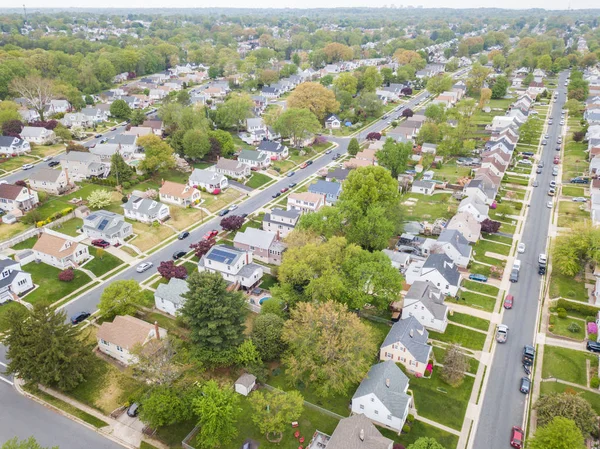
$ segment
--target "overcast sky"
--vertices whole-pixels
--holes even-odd
[[[24,2],[28,9],[48,7],[66,7],[139,8],[191,8],[207,6],[224,7],[288,8],[355,7],[378,7],[394,5],[397,7],[411,5],[432,8],[438,7],[463,8],[481,7],[486,8],[528,9],[530,8],[565,9],[569,8],[569,0],[505,0],[500,2],[496,0],[414,0],[410,1],[392,0],[330,0],[326,2],[319,0],[254,0],[250,2],[246,0],[225,0],[213,3],[195,0],[176,0],[169,2],[162,0],[129,0],[125,2],[121,0],[104,0],[100,2],[96,0],[32,0]],[[570,8],[575,9],[600,8],[600,2],[596,0],[570,0]]]

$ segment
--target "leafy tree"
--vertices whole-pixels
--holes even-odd
[[[572,420],[562,417],[555,417],[552,421],[545,426],[538,427],[534,436],[527,441],[527,448],[532,449],[583,449],[586,447],[584,438],[581,432]]]
[[[261,314],[255,319],[252,330],[252,339],[262,359],[268,361],[277,359],[284,350],[285,346],[281,338],[284,322],[281,316],[271,313],[265,313],[261,309]],[[268,302],[267,300],[262,307]]]
[[[361,116],[362,114],[366,117],[377,117],[381,115],[383,109],[383,105],[381,101],[377,95],[373,92],[363,91],[356,99],[357,115]]]
[[[424,113],[425,117],[430,121],[437,124],[444,122],[446,119],[446,110],[444,104],[436,104],[432,103],[427,106]]]
[[[144,112],[140,109],[136,109],[132,111],[130,118],[130,122],[132,126],[139,126],[146,120],[146,116]]]
[[[212,149],[213,142],[218,142],[219,146],[219,154],[213,153],[214,156],[219,156],[229,157],[233,155],[235,151],[235,147],[233,137],[229,132],[222,130],[218,130],[209,131],[209,137],[211,144],[211,152],[213,152]]]
[[[7,120],[2,125],[2,134],[5,136],[10,136],[15,137],[19,136],[23,129],[24,125],[20,120]]]
[[[589,94],[589,83],[583,79],[583,73],[579,71],[575,70],[571,73],[569,85],[567,86],[568,94],[568,99],[574,99],[580,101],[585,101]]]
[[[41,120],[44,120],[45,108],[48,103],[55,98],[55,86],[52,80],[35,75],[30,75],[26,77],[13,79],[10,84],[10,90],[14,93],[16,97],[24,97],[27,101],[27,106],[35,110],[39,115]]]
[[[78,336],[78,331],[67,321],[65,311],[57,312],[46,306],[39,304],[35,304],[32,310],[8,310],[4,321],[10,331],[4,335],[3,343],[7,348],[7,358],[9,362],[5,372],[17,375],[28,383],[35,384],[39,383],[66,391],[73,389],[85,380],[93,363],[93,353]]]
[[[496,55],[495,55],[492,61],[493,63],[493,67],[497,70],[499,70],[503,69],[506,65],[506,59],[503,54],[498,54]]]
[[[482,87],[486,79],[490,73],[490,69],[487,68],[476,62],[472,67],[467,80],[467,88],[468,92],[472,95],[477,95]]]
[[[59,141],[64,142],[71,140],[73,136],[70,130],[65,127],[61,125],[62,126],[57,126],[54,130],[54,132]]]
[[[321,130],[321,126],[315,115],[307,109],[288,108],[278,118],[274,125],[275,131],[285,138],[290,138],[293,145],[298,146],[307,138]]]
[[[355,95],[357,93],[358,79],[350,73],[345,72],[340,74],[333,82],[334,88],[337,92],[345,92],[351,95]]]
[[[381,133],[377,132],[371,132],[367,134],[366,139],[372,141],[376,141],[380,140],[382,136]]]
[[[217,106],[217,122],[224,128],[230,128],[235,127],[238,131],[247,118],[251,118],[253,104],[252,99],[246,94],[237,94],[232,94],[225,102]]]
[[[188,273],[186,267],[182,265],[177,266],[172,259],[167,261],[162,261],[157,269],[158,273],[165,279],[169,280],[173,278],[181,279],[185,279]]]
[[[401,112],[402,117],[409,118],[413,116],[414,114],[414,113],[411,108],[406,108]]]
[[[388,138],[380,151],[377,152],[378,161],[380,165],[390,170],[392,178],[397,178],[399,174],[405,171],[407,167],[407,163],[412,152],[412,143],[408,142],[404,143],[396,142],[392,139]]]
[[[360,78],[360,84],[363,92],[369,92],[374,93],[378,87],[380,87],[383,81],[383,78],[376,67],[367,67],[364,72]]]
[[[12,439],[5,442],[1,447],[1,449],[44,449],[36,440],[33,436],[26,440],[19,440],[16,437]],[[59,449],[58,446],[55,446],[51,448],[45,448],[48,449]]]
[[[237,231],[243,226],[244,220],[243,216],[234,215],[230,215],[225,217],[221,220],[220,225],[224,230],[229,231]]]
[[[113,102],[110,107],[110,115],[120,120],[127,120],[131,115],[131,109],[127,103],[123,100],[118,99]]]
[[[2,101],[0,104],[0,126],[6,122],[15,120],[20,121],[22,120],[21,116],[18,111],[19,108],[17,104],[11,101]]]
[[[468,359],[464,353],[460,349],[460,345],[453,344],[448,349],[444,357],[443,365],[441,373],[442,379],[447,383],[455,387],[461,384],[469,365]]]
[[[349,143],[348,145],[348,149],[347,150],[349,155],[355,156],[360,150],[360,145],[357,139],[356,138],[352,138]]]
[[[326,57],[328,63],[331,63],[339,61],[343,61],[348,60],[353,58],[354,53],[352,49],[346,45],[337,42],[333,42],[326,45],[322,50]]]
[[[411,87],[405,87],[401,89],[401,94],[405,96],[409,96],[413,94],[413,91]]]
[[[581,114],[582,106],[581,102],[575,99],[570,99],[565,103],[564,107],[568,110],[569,114],[573,116],[577,116]]]
[[[196,440],[198,445],[201,449],[210,448],[227,447],[237,435],[238,431],[236,424],[242,410],[239,404],[239,396],[234,390],[229,387],[225,388],[220,388],[214,380],[210,380],[201,387],[200,392],[192,401],[195,414],[199,417],[198,424],[200,429]]]
[[[253,421],[263,434],[282,434],[291,422],[298,420],[302,413],[304,405],[303,398],[300,393],[296,391],[285,392],[274,390],[276,391],[258,391],[254,393],[251,403],[253,411],[252,416]]]
[[[87,203],[90,208],[95,209],[102,209],[110,205],[112,201],[112,192],[103,189],[101,190],[95,190],[90,193],[87,198]]]
[[[399,64],[406,65],[410,64],[415,66],[415,68],[419,66],[419,69],[424,68],[425,64],[425,59],[424,61],[420,54],[414,51],[401,48],[399,48],[394,53],[393,57]]]
[[[537,135],[537,129],[538,127],[536,122],[533,118],[529,118],[519,129],[520,136],[520,140],[524,143],[531,144],[533,140]]]
[[[160,386],[151,390],[144,399],[143,407],[140,410],[140,420],[146,424],[151,428],[155,429],[160,427],[167,426],[183,422],[190,419],[192,414],[191,404],[192,398],[190,392],[176,387]]]
[[[238,292],[228,291],[226,282],[219,273],[195,272],[188,277],[189,292],[185,294],[186,301],[181,310],[182,315],[190,327],[190,339],[196,344],[215,352],[224,351],[238,346],[244,339],[245,319],[247,312],[246,304],[242,294]]]
[[[328,114],[337,112],[339,108],[339,103],[335,98],[335,94],[320,83],[312,82],[305,82],[296,87],[288,99],[287,104],[288,108],[308,109],[317,117],[319,121],[323,121]]]
[[[440,444],[433,438],[427,437],[419,437],[413,444],[409,445],[407,449],[444,449],[444,447]]]
[[[193,250],[196,257],[200,258],[205,255],[216,242],[214,238],[209,238],[211,239],[205,240],[203,239],[197,243],[190,244],[190,248]]]
[[[583,131],[574,131],[572,137],[574,142],[581,142],[584,140],[585,136],[586,133]]]
[[[452,77],[447,74],[439,74],[432,77],[428,80],[425,88],[435,96],[439,95],[443,92],[448,91],[452,86],[454,82]]]
[[[481,110],[489,101],[491,97],[492,93],[491,89],[487,88],[482,88],[480,91],[480,97],[478,105]]]
[[[100,314],[107,319],[109,319],[117,315],[131,315],[135,314],[138,305],[144,303],[144,294],[139,284],[133,280],[120,280],[114,282],[103,290],[98,307]]]
[[[171,385],[182,373],[186,361],[187,353],[182,346],[181,341],[170,336],[167,336],[154,344],[150,352],[147,346],[136,345],[131,352],[136,356],[137,360],[133,368],[134,376],[146,384],[155,385]]]
[[[208,133],[202,130],[196,129],[191,129],[186,131],[183,137],[182,145],[185,156],[193,160],[200,160],[210,151],[211,145]]]
[[[186,90],[182,90],[177,93],[176,97],[176,101],[180,104],[187,106],[190,104],[190,95],[188,91]]]
[[[263,302],[261,306],[261,314],[273,314],[283,318],[285,315],[282,302],[278,299],[273,297]]]
[[[117,152],[111,156],[111,176],[115,176],[121,186],[123,182],[133,179],[132,178],[134,171],[131,166],[127,164],[120,153]]]
[[[416,141],[417,145],[421,145],[424,143],[429,143],[436,144],[440,141],[442,136],[441,127],[436,124],[432,122],[427,122],[422,125],[417,136]]]
[[[58,280],[62,282],[69,282],[73,281],[74,277],[74,270],[71,268],[69,268],[59,272],[58,276]]]
[[[565,392],[563,393],[554,393],[541,396],[535,405],[538,417],[538,425],[542,427],[548,425],[556,417],[561,417],[573,420],[581,432],[586,436],[597,430],[597,423],[596,414],[589,402],[580,395]]]
[[[481,222],[481,231],[487,233],[489,233],[493,234],[498,232],[501,226],[501,222],[495,221],[488,219],[486,219]]]
[[[325,75],[319,79],[319,83],[326,87],[330,86],[333,83],[334,79],[332,75]]]
[[[282,337],[288,348],[283,360],[287,373],[294,382],[302,381],[307,387],[311,387],[319,397],[327,398],[335,394],[345,393],[349,387],[361,381],[370,367],[372,355],[376,348],[371,330],[354,314],[347,311],[344,305],[330,301],[323,303],[299,303],[291,313],[291,319],[285,323]]]
[[[493,84],[492,89],[492,93],[491,98],[496,99],[500,99],[506,96],[508,90],[509,84],[508,80],[505,76],[501,76],[496,78]]]
[[[148,135],[138,138],[137,144],[145,149],[145,157],[139,165],[141,170],[152,173],[162,170],[167,170],[175,167],[175,160],[173,154],[173,149],[165,142],[155,135]]]

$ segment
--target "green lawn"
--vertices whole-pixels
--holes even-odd
[[[544,395],[554,393],[562,393],[566,391],[570,391],[580,395],[589,402],[596,413],[600,416],[600,393],[594,393],[586,390],[580,389],[567,385],[555,382],[549,382],[542,382],[541,387],[541,394]]]
[[[198,421],[195,417],[190,420],[168,426],[158,428],[155,437],[164,443],[168,448],[181,448],[181,444],[184,439],[194,427]],[[154,449],[150,445],[147,449]],[[140,446],[140,449],[145,449],[144,446]]]
[[[559,204],[559,210],[558,227],[572,227],[573,224],[577,223],[590,222],[590,213],[585,205],[581,203],[562,201]]]
[[[454,183],[461,178],[468,177],[471,171],[471,168],[457,165],[455,161],[451,160],[443,164],[440,169],[434,168],[430,169],[434,172],[434,179]]]
[[[589,298],[587,289],[585,287],[585,282],[580,277],[574,278],[562,275],[555,270],[553,270],[550,281],[550,287],[549,294],[551,298],[562,297],[587,303]]]
[[[98,256],[99,249],[90,245],[89,249],[90,255],[95,257],[92,260],[85,264],[84,268],[89,270],[97,276],[101,276],[115,268],[123,263],[123,261],[115,256],[103,250],[100,256]]]
[[[482,310],[490,312],[494,310],[496,299],[491,297],[485,296],[475,293],[461,290],[459,293],[460,300],[456,300],[452,298],[448,298],[447,300],[460,304],[470,306]]]
[[[587,382],[586,369],[586,360],[590,360],[594,367],[594,359],[597,367],[598,361],[597,356],[581,351],[574,350],[546,345],[544,349],[544,356],[542,368],[542,377],[547,378],[552,377],[581,385],[586,386]]]
[[[473,250],[476,258],[480,258],[480,256],[485,256],[486,253],[489,252],[495,253],[500,255],[509,256],[511,247],[508,245],[502,244],[481,239],[473,246]]]
[[[269,290],[272,286],[277,284],[277,278],[269,274],[264,274],[262,280],[261,285],[260,283],[259,288]]]
[[[6,321],[6,317],[10,310],[14,310],[21,309],[25,310],[24,306],[16,302],[12,301],[7,303],[0,305],[0,333],[4,332],[4,331],[8,330],[8,324]]]
[[[443,364],[444,359],[446,351],[447,350],[438,346],[432,346],[435,359],[437,363]],[[474,358],[467,356],[469,364],[468,372],[472,374],[476,374],[479,364],[478,360]]]
[[[462,287],[468,290],[490,295],[497,296],[499,292],[499,288],[496,287],[490,284],[479,282],[468,280],[464,280],[462,283]]]
[[[251,177],[245,184],[245,185],[254,189],[260,188],[262,186],[266,184],[272,180],[273,179],[264,174],[260,173],[253,173]]]
[[[461,324],[481,330],[488,331],[490,322],[484,319],[462,313],[454,312],[453,314],[449,314],[448,317],[449,321]]]
[[[92,281],[89,276],[81,271],[75,269],[75,276],[72,282],[62,282],[58,280],[58,274],[62,271],[47,264],[31,262],[25,266],[25,270],[31,274],[34,284],[38,285],[38,288],[24,297],[23,299],[32,304],[38,303],[38,302],[49,305],[60,300],[79,288]]]
[[[584,196],[584,189],[585,188],[566,185],[562,187],[561,191],[562,195],[567,196],[577,197]]]
[[[65,222],[60,225],[55,226],[53,229],[64,234],[74,237],[81,235],[78,231],[83,226],[83,220],[80,218],[73,218]]]
[[[417,221],[426,220],[431,222],[438,218],[450,218],[455,214],[458,207],[458,202],[452,199],[450,194],[439,194],[428,196],[421,194],[410,193],[403,196],[401,202],[409,202],[404,205],[405,210],[404,221]]]
[[[490,234],[484,233],[483,235],[486,240],[491,240],[496,242],[503,243],[511,245],[513,238],[495,234]],[[502,225],[501,228],[502,230]]]
[[[388,429],[383,428],[379,428],[382,435],[395,441],[407,447],[421,437],[427,437],[435,439],[439,443],[446,449],[456,449],[458,442],[458,437],[450,433],[444,431],[438,428],[417,420],[415,420],[412,424],[410,432],[407,434],[402,434],[399,436],[394,432]]]
[[[479,350],[483,349],[486,337],[486,334],[471,330],[449,323],[444,333],[440,333],[433,331],[429,331],[429,337],[432,339],[444,342],[460,344],[462,347],[474,350]]]
[[[17,250],[32,249],[36,242],[37,242],[38,238],[37,236],[34,236],[12,246],[12,249]]]
[[[165,329],[170,333],[174,334],[180,337],[187,338],[189,333],[189,331],[179,325],[179,321],[174,318],[167,317],[163,314],[155,312],[150,313],[145,313],[140,317],[145,321],[152,323],[157,322],[159,326]]]
[[[43,219],[48,217],[55,213],[67,208],[75,208],[76,206],[67,202],[74,198],[82,198],[85,200],[90,194],[92,192],[96,190],[104,190],[113,191],[113,188],[108,186],[103,186],[91,184],[86,184],[75,192],[62,196],[49,196],[47,201],[36,209],[41,215]]]
[[[549,331],[554,334],[581,341],[585,340],[586,333],[585,331],[586,325],[585,321],[578,319],[569,317],[565,318],[559,318],[556,314],[552,314],[550,317]],[[579,326],[579,330],[573,333],[568,327],[573,323]]]

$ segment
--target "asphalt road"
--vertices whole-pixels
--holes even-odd
[[[523,422],[527,397],[519,391],[520,379],[525,375],[521,361],[523,346],[534,342],[536,320],[538,313],[542,276],[538,275],[538,254],[548,252],[546,247],[551,210],[546,203],[552,198],[547,195],[550,181],[559,179],[552,176],[553,159],[556,154],[557,139],[561,134],[562,128],[559,123],[562,108],[566,100],[566,88],[564,84],[567,77],[567,71],[559,75],[558,92],[558,103],[552,103],[553,107],[552,111],[553,125],[548,127],[548,144],[544,146],[540,158],[544,163],[543,172],[536,176],[540,187],[534,188],[521,242],[526,244],[526,253],[518,255],[522,265],[518,282],[511,285],[509,293],[515,297],[513,310],[504,310],[503,321],[509,328],[508,342],[496,345],[486,390],[484,395],[473,448],[500,449],[509,448],[511,428],[516,425],[522,426]]]

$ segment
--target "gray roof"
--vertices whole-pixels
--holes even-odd
[[[5,259],[0,259],[0,271],[4,270],[6,268],[11,267],[15,265],[19,265],[19,262],[17,262],[9,258],[3,258]]]
[[[330,114],[325,120],[325,122],[335,121],[336,120],[341,122],[341,119],[335,114]]]
[[[90,153],[95,154],[102,156],[111,156],[116,153],[117,153],[120,148],[119,144],[111,143],[105,143],[103,144],[98,144],[94,147],[89,149]]]
[[[252,375],[253,374],[244,373],[236,380],[235,384],[239,384],[244,386],[247,388],[251,388],[256,381],[256,376]]]
[[[473,196],[468,196],[461,201],[459,205],[459,209],[464,206],[470,204],[481,214],[484,215],[488,213],[489,207],[486,205],[481,201],[480,200]]]
[[[268,159],[268,157],[266,154],[259,151],[243,149],[240,153],[238,157],[238,161],[248,160],[251,161],[264,161]]]
[[[358,414],[340,420],[327,445],[327,449],[390,449],[394,441],[383,436],[371,421],[364,414]]]
[[[163,205],[163,204],[159,202],[152,199],[145,198],[139,197],[135,195],[131,195],[127,203],[123,204],[124,209],[137,212],[142,214],[151,216],[157,213]]]
[[[118,134],[109,140],[110,143],[113,144],[130,145],[134,145],[136,141],[137,137],[136,135],[122,134]]]
[[[327,173],[326,178],[333,179],[335,179],[339,181],[344,181],[348,176],[351,171],[352,170],[337,168],[331,172]]]
[[[275,233],[254,228],[248,227],[245,231],[241,232],[237,232],[234,238],[234,243],[244,244],[262,249],[268,250],[272,245],[277,236]]]
[[[101,232],[106,235],[109,235],[117,231],[122,227],[129,224],[124,221],[124,216],[109,211],[101,210],[93,212],[84,219],[83,227]]]
[[[183,295],[189,292],[189,289],[186,281],[181,279],[171,278],[168,284],[160,284],[156,290],[155,295],[157,297],[168,301],[174,304],[178,304],[182,305],[185,301]]]
[[[0,147],[8,147],[12,146],[16,139],[16,145],[19,145],[23,143],[23,140],[15,137],[9,136],[0,136]]]
[[[274,208],[271,212],[272,217],[273,216],[283,216],[281,217],[296,219],[300,217],[300,211],[296,210],[286,210],[278,208]]]
[[[259,265],[254,263],[250,263],[246,264],[239,270],[237,274],[243,277],[249,278],[255,271],[263,268]]]
[[[39,127],[25,126],[20,134],[21,134],[22,137],[41,137],[42,133],[47,130],[43,127]]]
[[[217,173],[213,171],[200,169],[194,169],[188,180],[194,183],[208,183],[208,184],[217,182],[221,182],[224,177],[224,175]]]
[[[64,161],[89,162],[100,162],[99,156],[91,153],[85,152],[76,151],[72,151],[67,153],[63,156],[61,156],[61,160]]]
[[[407,349],[418,362],[423,363],[427,363],[432,349],[427,343],[428,337],[428,332],[422,324],[412,315],[410,318],[401,320],[395,323],[390,330],[381,346],[383,348],[393,344],[400,343]]]
[[[418,180],[420,181],[414,181],[413,184],[414,187],[419,187],[429,189],[434,188],[435,185],[436,184],[430,181],[424,181]]]
[[[336,198],[340,196],[339,195],[341,190],[341,184],[337,182],[318,180],[317,182],[309,186],[308,191],[312,193],[323,194],[327,196],[332,196]]]
[[[253,127],[260,127],[264,126],[264,123],[262,118],[248,118],[246,121],[247,126],[248,128]]]
[[[12,270],[9,274],[9,275],[1,279],[0,280],[0,288],[3,288],[11,284],[14,280],[17,275],[23,271],[19,270]]]
[[[437,270],[451,286],[458,286],[460,281],[460,274],[456,266],[446,254],[430,254],[423,265],[422,272],[427,272],[433,270]]]
[[[216,167],[224,170],[236,172],[243,172],[247,166],[247,165],[239,161],[224,158],[220,158],[217,162]]]
[[[429,281],[415,281],[411,286],[404,298],[404,305],[406,306],[418,301],[422,303],[424,307],[428,309],[436,319],[444,319],[446,315],[448,307],[444,303],[444,294]]]
[[[392,262],[396,262],[400,264],[402,264],[406,263],[409,258],[410,260],[410,255],[407,253],[387,249],[383,249],[382,251]]]
[[[87,107],[82,109],[81,108],[81,113],[85,115],[86,116],[96,116],[98,113],[99,110],[102,115],[102,110],[96,107]]]
[[[466,257],[470,257],[472,249],[468,242],[462,234],[462,233],[457,230],[444,229],[440,234],[437,241],[443,243],[448,242],[457,249],[462,256]]]
[[[52,182],[56,182],[62,173],[62,170],[58,170],[47,168],[41,168],[36,172],[32,173],[29,177],[29,181]]]
[[[264,140],[262,141],[261,141],[258,147],[259,152],[260,151],[264,151],[276,153],[280,153],[284,151],[286,147],[280,143],[275,141],[272,141]]]
[[[409,379],[393,361],[389,360],[372,366],[367,375],[362,381],[355,393],[353,399],[362,397],[371,394],[375,395],[391,413],[394,417],[403,417],[407,405],[410,401],[410,396],[404,392],[409,384]]]

